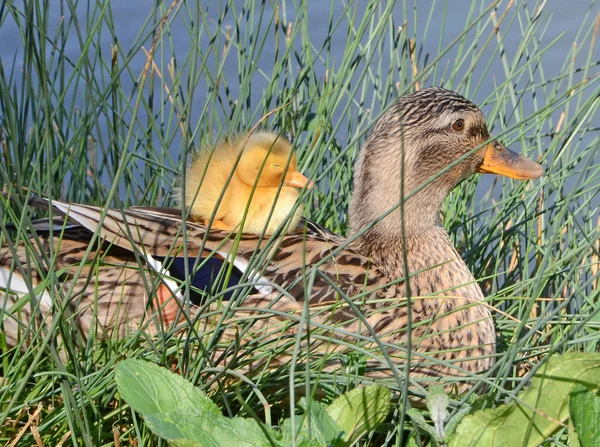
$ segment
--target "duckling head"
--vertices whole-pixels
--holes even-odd
[[[371,238],[401,238],[402,224],[406,235],[416,234],[440,225],[439,219],[442,202],[452,189],[462,180],[476,173],[493,173],[521,180],[539,178],[543,173],[543,168],[535,162],[508,150],[499,142],[492,139],[483,115],[477,106],[457,93],[433,86],[402,97],[379,119],[363,147],[355,168],[354,189],[349,215],[351,233],[355,234],[364,227],[385,214],[390,213],[363,235],[358,242],[368,245]]]
[[[299,188],[309,187],[313,184],[298,171],[295,153],[289,141],[275,133],[261,131],[222,140],[215,145],[214,149],[203,148],[196,153],[186,171],[185,179],[181,179],[178,183],[185,184],[185,196],[181,187],[177,191],[180,201],[190,212],[190,217],[195,220],[207,223],[214,217],[213,227],[230,231],[234,229],[248,233],[265,234],[272,234],[282,222],[287,222],[288,215],[293,211],[287,228],[293,229],[299,221],[303,211],[302,205],[295,205],[300,193]]]
[[[239,161],[236,171],[241,181],[249,187],[255,187],[278,188],[281,184],[286,187],[302,188],[313,185],[305,176],[298,172],[297,167],[296,155],[290,142],[281,136],[270,132],[256,132],[249,137]]]

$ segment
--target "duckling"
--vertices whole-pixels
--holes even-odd
[[[185,190],[180,192],[180,199],[189,211],[191,219],[207,224],[214,215],[212,227],[230,231],[235,229],[247,233],[271,235],[289,215],[299,197],[300,189],[312,186],[312,182],[297,170],[296,156],[290,142],[280,135],[266,131],[259,131],[251,134],[238,136],[232,139],[219,142],[212,151],[208,148],[202,148],[194,156],[187,170],[185,180],[181,179],[180,184],[185,183]],[[303,206],[299,205],[292,214],[288,227],[290,231],[295,228],[303,212]]]

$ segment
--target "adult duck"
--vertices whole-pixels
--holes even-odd
[[[152,334],[171,324],[192,320],[196,338],[210,337],[213,360],[252,368],[256,363],[243,363],[238,352],[265,348],[271,356],[258,363],[276,365],[287,360],[297,340],[309,330],[310,355],[337,364],[329,354],[357,349],[368,356],[367,375],[396,376],[409,357],[411,377],[462,377],[487,370],[494,362],[496,339],[492,317],[481,290],[440,223],[440,208],[445,197],[459,182],[477,172],[498,174],[517,179],[534,179],[544,174],[541,165],[507,150],[500,142],[492,139],[480,109],[459,94],[440,88],[427,88],[400,98],[377,122],[362,149],[355,168],[354,191],[349,211],[350,235],[347,241],[309,224],[291,234],[269,238],[208,230],[197,222],[183,222],[181,210],[152,208],[110,209],[52,201],[53,209],[67,215],[63,230],[44,237],[41,244],[31,242],[35,253],[55,260],[48,268],[59,273],[61,299],[85,333],[95,329],[98,334],[122,336],[141,327]],[[181,280],[164,274],[183,255],[200,260],[209,257],[231,261],[241,274],[242,283],[252,283],[248,293],[224,304],[225,310],[217,316],[206,307],[186,309],[182,305]],[[34,288],[45,274],[32,265],[23,244],[0,251],[0,285],[18,296],[36,290],[42,316],[49,317],[56,294]],[[22,306],[20,318],[13,314],[3,320],[10,343],[16,343],[29,309]],[[10,299],[4,311],[10,314]],[[217,341],[232,340],[218,346]]]

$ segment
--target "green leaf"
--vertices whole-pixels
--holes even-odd
[[[173,440],[169,441],[169,445],[177,447],[203,447],[203,445],[199,442],[182,439],[176,439],[178,440]]]
[[[460,408],[448,421],[445,426],[446,437],[450,436],[454,433],[459,422],[468,414],[471,409],[471,406],[467,404],[464,404],[464,407]]]
[[[582,447],[600,447],[600,397],[592,390],[584,385],[578,384],[573,389],[570,394],[570,412],[571,420],[575,428],[579,442]]]
[[[211,413],[189,410],[160,414],[156,414],[144,417],[149,428],[163,438],[178,444],[184,441],[191,441],[203,446],[224,446],[229,447],[233,445],[242,447],[249,446],[272,446],[258,423],[254,419],[234,418],[229,418]]]
[[[439,441],[439,438],[435,428],[427,423],[427,422],[421,413],[417,409],[411,408],[406,411],[406,413],[417,426],[418,427],[432,438]]]
[[[494,409],[480,410],[471,415],[466,416],[458,426],[455,435],[451,438],[450,446],[537,446],[566,422],[569,416],[569,395],[577,383],[582,383],[595,389],[600,388],[600,354],[569,353],[551,357],[537,372],[528,389],[520,393],[516,400],[506,405],[502,405]]]
[[[441,440],[445,438],[444,423],[448,415],[447,409],[449,405],[450,399],[444,390],[440,387],[435,386],[430,388],[426,400],[426,405],[430,412],[431,418],[434,424],[435,430],[437,435],[435,439]]]
[[[322,447],[325,445],[315,440],[304,439],[295,445],[299,447]],[[293,445],[291,444],[290,444],[288,445]]]
[[[415,438],[415,434],[413,433],[410,437],[405,445],[405,447],[419,447],[419,443],[418,445],[417,442]]]
[[[122,397],[134,410],[143,416],[148,426],[153,432],[177,446],[185,447],[193,446],[273,446],[265,432],[271,434],[271,430],[262,426],[254,419],[228,418],[223,416],[216,405],[200,390],[181,377],[152,363],[140,360],[125,360],[117,365],[115,375],[118,388]]]
[[[316,412],[322,412],[322,416],[316,416],[314,410],[310,410],[311,415],[310,419],[305,415],[297,415],[293,417],[295,424],[295,433],[292,429],[292,418],[286,418],[281,425],[281,429],[283,436],[283,445],[293,445],[293,441],[297,444],[309,443],[306,445],[331,446],[341,446],[345,445],[344,438],[344,433],[335,423],[318,402],[313,402],[321,408]],[[309,421],[310,420],[310,438],[308,427]]]
[[[319,402],[312,400],[307,409],[306,399],[302,398],[298,404],[306,410],[303,416],[297,415],[293,417],[295,432],[295,434],[292,429],[292,419],[287,417],[281,425],[285,445],[291,445],[293,439],[296,443],[301,442],[314,442],[318,445],[343,445],[343,432],[337,425]]]
[[[325,444],[331,444],[338,439],[343,439],[342,435],[343,431],[334,421],[328,413],[319,402],[313,400],[308,408],[307,414],[311,429],[310,432],[312,437]]]
[[[389,412],[391,404],[391,393],[388,388],[378,385],[373,385],[369,386],[357,388],[340,396],[329,405],[326,410],[333,420],[345,433],[345,440],[350,443],[354,442],[364,435],[378,426],[385,420]]]
[[[133,410],[143,415],[148,415],[158,413],[167,413],[179,410],[190,409],[198,409],[220,415],[222,415],[217,405],[200,390],[192,385],[182,377],[171,372],[153,363],[135,359],[128,359],[118,363],[115,369],[115,379],[122,398],[131,406]]]

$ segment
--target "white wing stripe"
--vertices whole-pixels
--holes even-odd
[[[12,293],[16,294],[21,297],[30,293],[30,289],[27,284],[19,273],[14,271],[11,273],[11,269],[4,267],[0,267],[0,288]],[[52,307],[53,302],[52,298],[45,289],[41,294],[36,296],[40,303],[49,309]]]

